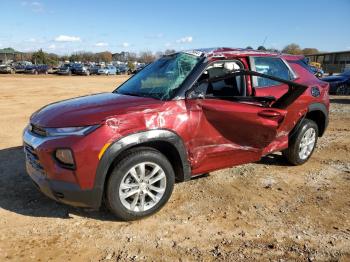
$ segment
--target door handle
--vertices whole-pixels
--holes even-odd
[[[282,116],[281,113],[278,112],[273,110],[265,110],[258,112],[258,115],[262,117],[270,118],[274,118]]]
[[[265,110],[258,112],[258,115],[264,118],[273,119],[273,120],[277,120],[278,123],[281,123],[284,117],[280,112],[272,110]]]

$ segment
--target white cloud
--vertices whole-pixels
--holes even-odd
[[[37,1],[33,1],[29,2],[27,1],[23,1],[22,0],[21,5],[25,7],[29,7],[32,11],[37,12],[42,12],[44,11],[44,7],[42,3]]]
[[[169,42],[168,42],[163,45],[166,47],[171,47],[173,45]]]
[[[80,37],[74,36],[61,35],[57,36],[54,40],[57,42],[79,42],[81,41]]]
[[[109,45],[108,43],[103,42],[99,42],[94,45],[97,47],[105,47]]]
[[[48,48],[53,50],[56,49],[56,45],[54,44],[52,44],[48,46]]]
[[[122,47],[126,47],[125,48],[130,46],[131,45],[127,42],[125,42],[121,44]]]
[[[187,37],[183,37],[177,40],[176,39],[176,43],[191,43],[193,41],[193,37],[191,36],[185,36]]]

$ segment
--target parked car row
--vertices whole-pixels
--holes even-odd
[[[29,62],[27,63],[16,63],[0,65],[0,73],[9,74],[21,73],[32,74],[46,74],[71,75],[112,75],[127,74],[136,73],[138,70],[131,71],[127,66],[123,65],[116,66],[112,65],[96,64],[68,63],[63,64],[59,67],[50,67],[47,65],[40,64],[38,65],[34,65]]]
[[[0,65],[0,73],[7,74],[23,73],[32,74],[47,74],[48,72],[49,67],[46,65],[25,65],[27,66],[22,65],[18,65],[14,66],[15,65],[6,64],[8,65]]]
[[[62,75],[93,75],[113,75],[122,74],[126,72],[124,68],[116,67],[112,65],[108,65],[106,66],[97,64],[97,65],[82,64],[74,63],[68,63],[70,64],[65,64],[60,67],[57,72],[57,74]]]

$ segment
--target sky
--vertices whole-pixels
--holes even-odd
[[[102,1],[64,0],[57,1],[53,0],[0,0],[0,48],[11,47],[24,52],[37,50],[41,48],[46,51],[61,54],[68,54],[79,51],[87,51],[98,52],[108,50],[112,52],[129,51],[133,52],[150,51],[154,52],[169,49],[177,50],[213,47],[243,47],[251,46],[255,48],[263,44],[267,47],[281,49],[289,43],[298,43],[302,48],[309,47],[315,47],[322,51],[335,51],[350,50],[350,0],[335,0],[331,1],[319,0],[286,0],[244,1],[222,0],[138,0],[128,1],[106,0]]]

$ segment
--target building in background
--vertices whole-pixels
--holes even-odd
[[[350,51],[341,51],[337,52],[331,52],[314,54],[310,55],[306,55],[310,62],[316,62],[321,64],[323,70],[327,73],[340,73],[346,70],[350,69]]]
[[[0,49],[0,64],[5,64],[10,62],[19,60],[23,60],[25,54],[21,52],[19,52],[11,48],[3,48],[5,49]]]
[[[130,53],[128,52],[124,52],[124,51],[120,53],[116,53],[112,54],[112,61],[114,61],[127,62],[129,59]]]

